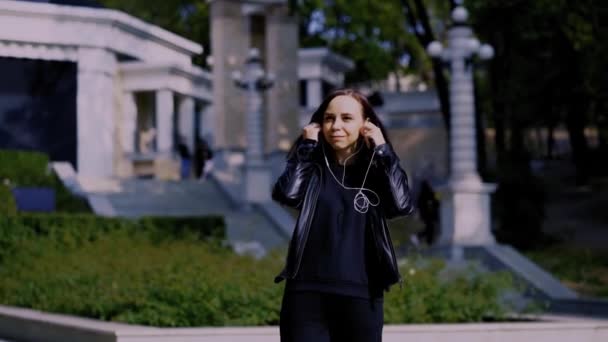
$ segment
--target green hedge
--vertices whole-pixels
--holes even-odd
[[[172,219],[149,218],[135,221],[75,215],[30,215],[0,218],[0,303],[10,305],[127,323],[160,326],[277,325],[283,285],[273,284],[273,278],[283,265],[284,252],[277,252],[261,260],[236,255],[216,241],[224,237],[221,218],[201,219],[206,228],[199,228],[191,222],[171,224]],[[468,322],[502,318],[506,308],[500,304],[500,293],[511,285],[510,280],[502,274],[482,275],[469,271],[459,276],[442,279],[443,263],[411,258],[401,266],[406,281],[402,290],[396,285],[385,297],[385,318],[387,323]]]
[[[57,248],[61,251],[67,253],[84,245],[94,242],[102,236],[110,236],[115,232],[129,236],[135,234],[144,234],[154,241],[188,239],[198,241],[210,240],[215,242],[225,240],[225,223],[223,217],[219,216],[175,218],[167,217],[147,217],[137,220],[132,220],[117,218],[107,218],[86,214],[23,214],[12,216],[0,216],[0,263],[6,264],[5,260],[9,259],[14,255],[19,255],[23,246],[32,243],[40,243],[46,246],[45,248]]]
[[[404,288],[390,291],[386,296],[385,315],[385,323],[445,323],[498,321],[510,319],[517,309],[502,298],[505,293],[515,291],[516,287],[513,279],[508,272],[488,273],[481,273],[472,267],[460,273],[446,272],[444,261],[439,259],[424,259],[415,257],[409,259],[400,268],[405,280]]]
[[[10,191],[10,187],[22,186],[33,187],[49,187],[55,190],[56,204],[56,211],[62,212],[87,213],[91,211],[86,201],[71,194],[63,185],[60,179],[50,170],[48,156],[40,152],[11,150],[0,150],[0,181],[4,186],[5,189],[0,189],[0,202],[3,203],[13,202],[12,206],[8,205],[0,204],[0,214],[11,214],[15,212],[14,205],[14,200]]]
[[[8,179],[12,185],[33,186],[47,186],[53,183],[51,174],[47,169],[49,162],[48,156],[43,153],[30,151],[8,150],[0,150],[0,180]]]
[[[17,211],[15,202],[9,187],[4,185],[5,184],[0,184],[0,215],[14,215]]]

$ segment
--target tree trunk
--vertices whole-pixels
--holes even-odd
[[[414,0],[414,5],[408,0],[401,0],[404,13],[409,22],[409,26],[413,28],[418,41],[425,50],[429,43],[435,40],[426,8],[421,0]],[[448,82],[443,71],[443,62],[437,59],[432,59],[433,71],[435,78],[435,83],[440,103],[440,106],[445,127],[449,134],[450,120],[449,89]],[[420,32],[416,27],[422,27],[424,32]]]
[[[576,186],[587,185],[589,176],[589,167],[588,163],[589,147],[584,132],[586,121],[586,112],[588,108],[587,101],[580,95],[575,95],[568,109],[566,120],[566,124],[569,135],[570,144],[572,152],[572,159],[576,168]]]
[[[546,144],[547,144],[546,158],[550,160],[552,160],[554,156],[553,154],[555,142],[554,135],[555,126],[555,122],[550,122],[547,127],[548,131],[547,140]]]
[[[529,161],[529,157],[527,149],[525,145],[524,137],[525,133],[525,128],[521,123],[516,120],[512,120],[510,133],[511,133],[510,140],[510,148],[511,162],[522,163]]]
[[[475,124],[476,135],[477,159],[477,170],[480,175],[485,175],[487,163],[486,152],[485,129],[484,120],[484,116],[481,110],[481,98],[480,93],[478,87],[477,77],[473,77],[474,95]]]
[[[503,91],[503,84],[500,80],[502,79],[504,68],[499,59],[493,59],[490,63],[490,94],[492,101],[492,120],[494,124],[495,134],[495,144],[497,165],[495,166],[500,167],[508,159],[506,153],[505,124],[506,104],[500,95]]]

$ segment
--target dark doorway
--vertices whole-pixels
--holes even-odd
[[[7,149],[31,150],[47,153],[52,161],[69,161],[77,169],[77,121],[76,108],[77,86],[77,63],[9,58],[0,58],[0,74],[4,80],[0,84],[0,148]]]

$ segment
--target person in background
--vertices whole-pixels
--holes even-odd
[[[420,189],[417,200],[418,213],[425,227],[425,229],[417,233],[419,240],[425,241],[428,246],[432,245],[435,241],[436,237],[438,234],[439,206],[439,202],[430,184],[427,180],[423,180],[420,185]]]
[[[190,174],[191,164],[191,158],[189,149],[183,137],[180,137],[177,147],[178,154],[180,158],[180,179],[185,179],[189,178]]]
[[[205,179],[209,172],[210,167],[212,163],[211,159],[213,158],[213,152],[208,143],[205,139],[201,137],[197,137],[195,143],[194,164],[195,175],[197,179]]]

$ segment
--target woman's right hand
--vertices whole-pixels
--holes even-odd
[[[319,131],[320,133],[321,128],[320,124],[314,122],[309,124],[303,128],[303,133],[302,135],[304,139],[309,139],[313,140],[318,141]]]

